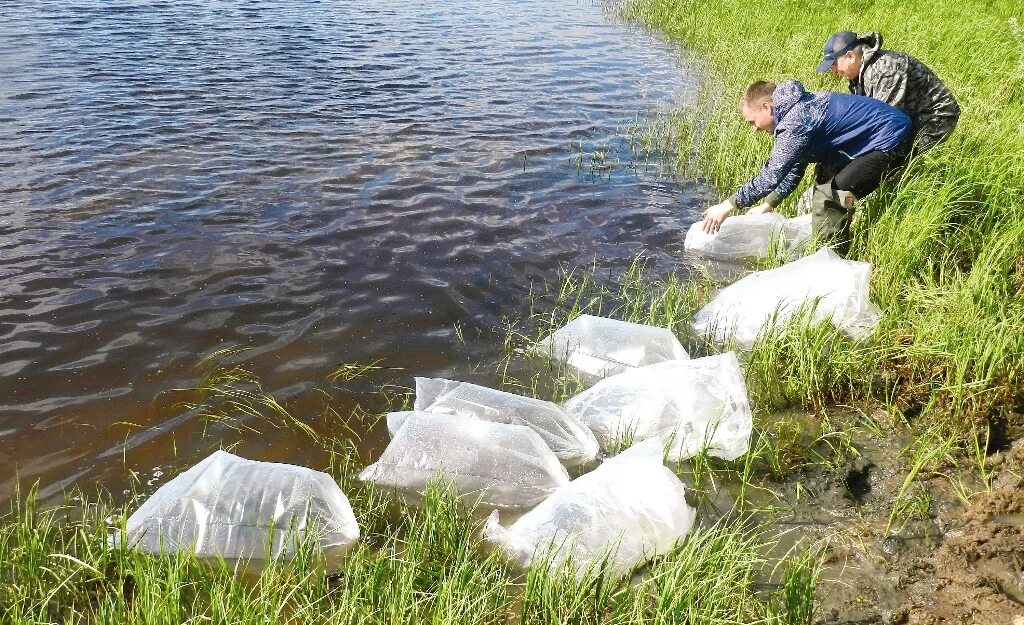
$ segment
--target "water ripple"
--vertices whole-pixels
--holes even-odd
[[[670,249],[702,203],[672,183],[626,169],[598,178],[579,173],[571,163],[578,146],[610,145],[616,157],[628,159],[619,129],[640,113],[667,109],[694,95],[686,67],[672,49],[605,16],[599,5],[571,0],[470,0],[460,3],[340,0],[275,2],[115,0],[107,1],[8,3],[0,30],[0,434],[4,438],[0,499],[11,492],[14,475],[57,488],[79,480],[116,480],[124,466],[170,465],[204,452],[191,419],[153,407],[161,392],[195,382],[193,368],[200,356],[227,345],[246,345],[270,389],[288,395],[309,380],[322,379],[337,362],[377,359],[415,374],[452,373],[466,360],[453,326],[492,327],[519,309],[532,281],[552,278],[561,263],[625,263],[638,252],[648,251],[663,268],[673,265]],[[261,441],[278,458],[302,461],[298,442],[286,439]],[[498,346],[470,346],[484,354]]]

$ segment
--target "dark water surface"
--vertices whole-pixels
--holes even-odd
[[[564,264],[621,265],[645,249],[664,270],[703,202],[674,182],[622,166],[601,177],[577,171],[573,155],[610,145],[612,159],[628,162],[624,126],[636,117],[670,109],[692,97],[693,79],[676,50],[607,16],[598,3],[557,0],[373,1],[38,2],[4,3],[0,31],[0,500],[11,493],[18,474],[23,484],[39,480],[46,495],[73,484],[123,486],[126,465],[149,478],[154,468],[193,462],[214,446],[192,415],[157,401],[165,390],[195,383],[198,359],[220,348],[246,345],[248,362],[281,400],[300,396],[341,362],[376,360],[414,374],[473,377],[465,368],[498,350],[497,344],[457,341],[454,328],[488,328],[519,312],[532,282],[553,278]],[[242,451],[251,457],[303,462],[302,442],[280,431],[250,437]]]

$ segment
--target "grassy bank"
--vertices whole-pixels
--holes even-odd
[[[505,567],[504,559],[479,545],[478,524],[456,500],[438,488],[428,492],[421,507],[412,508],[352,483],[345,474],[336,476],[347,486],[364,536],[339,573],[328,576],[319,565],[312,541],[304,541],[292,561],[274,563],[257,578],[243,578],[182,553],[153,557],[107,545],[110,530],[122,524],[126,509],[103,498],[81,499],[66,507],[39,509],[32,494],[17,500],[0,525],[0,623],[179,624],[211,623],[394,624],[610,624],[669,623],[810,625],[817,565],[813,555],[796,555],[777,571],[780,582],[769,591],[757,587],[765,572],[766,535],[759,529],[723,522],[695,531],[681,548],[651,564],[642,578],[629,585],[610,581],[597,571],[582,583],[566,570],[552,573],[538,566],[524,575]]]
[[[697,526],[681,546],[646,566],[630,580],[608,579],[599,568],[579,581],[570,562],[555,572],[541,564],[528,571],[517,570],[480,540],[481,517],[438,485],[415,507],[354,478],[375,456],[356,434],[373,430],[381,415],[355,408],[344,417],[328,406],[317,416],[296,414],[266,391],[252,370],[237,359],[245,350],[221,350],[199,363],[195,388],[176,390],[187,397],[175,406],[210,425],[203,438],[246,456],[247,435],[287,430],[305,435],[308,458],[322,454],[328,460],[314,465],[330,473],[349,497],[361,531],[360,542],[339,571],[328,574],[319,563],[314,542],[302,541],[293,560],[272,563],[261,576],[238,577],[228,568],[180,552],[154,557],[110,544],[109,538],[149,493],[139,492],[125,497],[72,492],[56,507],[41,507],[34,491],[16,495],[0,521],[0,623],[174,624],[225,623],[364,623],[608,624],[673,623],[810,625],[821,562],[816,549],[779,547],[780,532],[771,526],[772,493],[757,497],[763,505],[750,504],[764,477],[780,477],[808,458],[805,449],[787,453],[783,437],[762,436],[755,451],[735,463],[711,463],[703,456],[677,466],[699,511]],[[695,287],[676,282],[659,291],[669,295],[654,308],[629,296],[653,291],[639,264],[614,293],[588,273],[566,278],[552,295],[561,303],[542,318],[558,324],[564,315],[608,305],[607,314],[626,315],[621,302],[634,301],[633,315],[656,315],[653,322],[684,321],[700,295]],[[536,373],[517,380],[507,368],[499,376],[505,388],[557,398],[575,391],[576,378],[542,359],[526,358],[524,370]],[[379,367],[347,364],[327,377],[367,383]],[[707,503],[725,481],[738,487],[726,508],[719,511]],[[396,410],[408,399],[385,383],[374,400]],[[545,327],[539,314],[523,322],[537,332]],[[510,346],[526,336],[509,334]],[[508,356],[523,355],[513,347]]]
[[[671,152],[677,167],[688,176],[701,175],[726,195],[756,172],[771,147],[767,137],[753,135],[736,110],[744,86],[755,80],[798,78],[810,89],[846,90],[839,78],[814,74],[825,38],[841,29],[880,30],[888,47],[909,52],[922,59],[946,81],[964,110],[957,131],[947,143],[912,163],[903,178],[886,186],[861,207],[852,256],[874,263],[872,295],[885,314],[876,343],[866,348],[844,346],[821,359],[812,350],[822,343],[809,332],[798,332],[784,341],[765,341],[755,352],[751,374],[755,386],[766,388],[782,384],[784,399],[812,405],[872,396],[884,402],[895,414],[942,425],[959,435],[996,420],[1017,420],[1013,407],[1020,409],[1024,329],[1024,27],[1016,21],[1020,3],[947,0],[834,3],[786,1],[754,6],[739,0],[638,0],[625,6],[626,16],[668,36],[693,54],[693,61],[705,75],[698,107],[674,115],[670,132],[655,149]]]
[[[555,572],[540,564],[528,571],[517,570],[480,540],[482,516],[437,485],[415,507],[354,478],[377,455],[360,441],[360,435],[377,427],[382,415],[350,407],[343,416],[330,399],[317,415],[297,415],[266,390],[252,370],[237,359],[245,350],[216,351],[197,366],[197,386],[174,391],[185,398],[174,406],[209,424],[201,443],[219,444],[246,456],[248,435],[287,430],[305,437],[304,454],[327,459],[310,464],[331,474],[349,498],[361,530],[360,542],[339,571],[325,572],[312,539],[301,541],[294,559],[272,563],[261,576],[236,576],[230,568],[179,552],[150,557],[108,540],[150,493],[140,491],[126,497],[70,492],[59,507],[41,507],[35,492],[17,494],[0,520],[0,623],[181,624],[219,623],[388,624],[616,624],[669,623],[810,625],[820,567],[817,551],[803,549],[772,555],[780,533],[749,514],[755,510],[742,502],[729,515],[703,514],[683,545],[653,562],[631,580],[608,579],[599,568],[579,581],[570,562]],[[707,467],[705,458],[677,469],[694,472],[686,482],[697,504],[711,491],[710,480],[729,479],[739,483],[765,455],[760,452],[733,466]],[[396,410],[408,399],[387,383],[367,380],[382,371],[373,365],[344,365],[328,375],[328,381],[366,382],[380,388],[373,401]],[[556,388],[571,389],[573,377],[560,370],[551,376]],[[648,290],[638,266],[633,284]],[[562,289],[568,297],[576,284],[571,282]]]

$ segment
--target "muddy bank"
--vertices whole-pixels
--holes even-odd
[[[1013,448],[995,461],[1000,467],[991,492],[976,495],[966,507],[958,510],[944,523],[944,544],[925,560],[929,568],[908,587],[908,604],[901,616],[906,623],[917,625],[935,625],[948,623],[1009,624],[1018,625],[1024,622],[1024,493],[1021,489],[1024,472],[1024,440],[1019,440]]]
[[[825,624],[990,625],[1024,624],[1024,439],[1018,439],[1007,449],[988,456],[986,465],[992,472],[989,492],[977,476],[938,469],[902,491],[908,471],[905,443],[898,435],[857,439],[854,454],[837,470],[804,475],[802,489],[813,495],[794,502],[782,525],[791,524],[798,539],[824,538],[826,563],[818,590],[819,605],[817,622]],[[887,531],[893,506],[899,502],[902,512]],[[965,504],[955,491],[966,487],[970,500]]]

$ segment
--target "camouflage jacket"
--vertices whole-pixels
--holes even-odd
[[[858,79],[849,83],[850,92],[875,98],[905,111],[913,121],[919,148],[926,148],[947,137],[956,126],[960,113],[960,108],[955,98],[942,81],[924,64],[909,54],[881,49],[882,37],[879,33],[871,32],[861,36],[864,43],[862,63]]]

